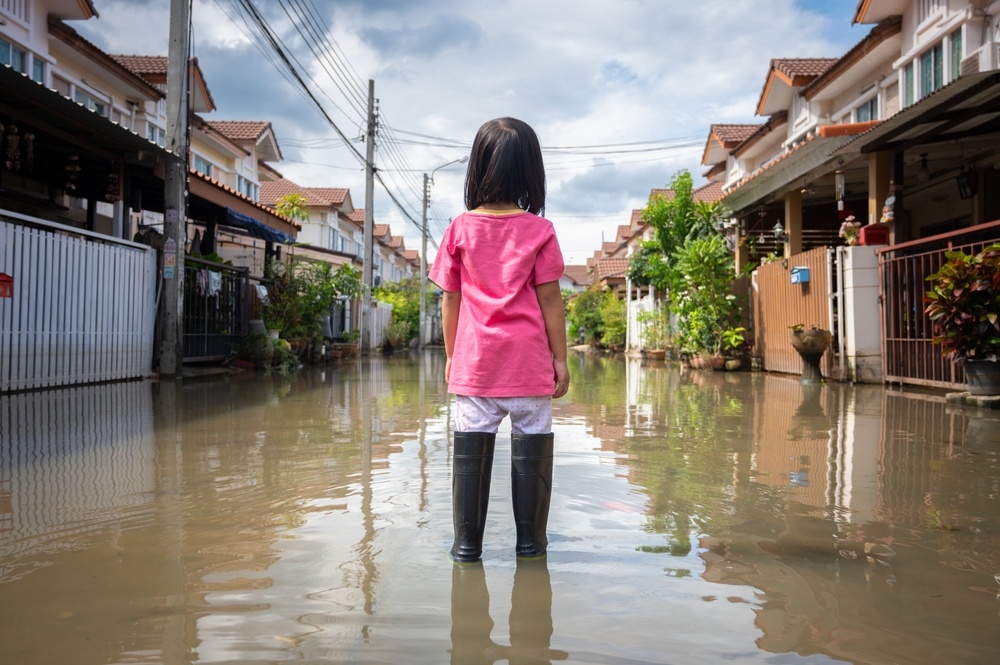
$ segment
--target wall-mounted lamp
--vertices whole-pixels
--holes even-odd
[[[917,171],[917,177],[920,182],[927,182],[930,178],[930,173],[927,160],[927,153],[922,153],[921,156],[920,165]]]
[[[772,230],[774,236],[777,241],[783,242],[787,239],[788,235],[780,221],[777,221]]]
[[[977,193],[978,189],[978,184],[975,171],[967,171],[963,169],[956,179],[961,199],[969,199]]]

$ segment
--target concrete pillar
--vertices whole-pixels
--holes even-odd
[[[878,222],[881,216],[883,207],[888,196],[891,177],[891,153],[884,151],[869,154],[868,163],[868,216],[864,223],[870,224]]]
[[[785,207],[785,230],[788,235],[785,243],[785,258],[802,253],[802,195],[800,189],[795,189],[786,194],[784,199]]]
[[[743,220],[740,220],[734,230],[735,235],[734,264],[735,274],[740,275],[747,265],[749,258],[749,248],[746,244],[746,239],[742,231]]]
[[[841,312],[843,319],[848,379],[858,383],[882,383],[883,369],[881,354],[881,321],[879,301],[879,275],[878,260],[873,246],[847,246],[840,248],[843,271],[843,300]]]

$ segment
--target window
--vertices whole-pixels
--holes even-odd
[[[209,177],[213,177],[213,172],[214,168],[212,163],[208,161],[204,158],[198,155],[194,155],[193,164],[195,170]]]
[[[943,44],[939,43],[919,57],[920,73],[920,86],[919,93],[921,99],[944,86],[943,74],[944,72],[943,65]]]
[[[89,110],[93,111],[98,115],[108,117],[108,105],[104,102],[100,101],[81,89],[77,89],[74,94],[73,100],[82,105]]]
[[[959,78],[961,74],[961,64],[963,53],[962,28],[959,28],[950,35],[951,80],[955,80]]]
[[[259,186],[255,183],[244,176],[238,175],[237,178],[237,191],[254,201],[259,200]]]
[[[58,76],[53,76],[53,88],[60,94],[65,97],[70,97],[71,91],[71,84],[66,80]]]
[[[45,63],[36,57],[32,59],[32,69],[31,78],[36,82],[41,83],[45,83]]]
[[[363,246],[361,242],[355,241],[355,254],[360,257],[363,256]]]
[[[917,23],[919,24],[928,18],[940,8],[944,0],[917,0]]]
[[[16,47],[12,44],[1,38],[0,39],[0,65],[6,65],[21,73],[25,73],[25,59],[26,55],[24,51]]]
[[[915,66],[912,61],[905,66],[904,73],[904,107],[910,107],[915,101]]]
[[[151,124],[147,124],[146,139],[162,147],[165,145],[165,131],[162,129]]]
[[[855,122],[865,122],[879,119],[878,106],[878,96],[876,95],[855,109]]]
[[[329,249],[336,251],[340,249],[340,242],[338,230],[334,228],[329,228]]]

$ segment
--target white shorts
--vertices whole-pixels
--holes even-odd
[[[546,434],[552,432],[552,398],[548,396],[493,398],[456,395],[456,408],[455,412],[456,432],[477,432],[496,433],[503,418],[510,415],[513,434]]]

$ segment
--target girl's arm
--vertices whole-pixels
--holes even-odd
[[[556,384],[553,397],[557,398],[567,394],[569,383],[569,375],[567,363],[567,345],[565,323],[565,311],[558,281],[554,281],[536,285],[536,293],[544,321],[550,348],[552,352]]]
[[[445,348],[447,357],[446,366],[446,381],[450,381],[450,373],[451,361],[454,349],[457,332],[458,320],[462,297],[460,291],[451,292],[443,291],[442,308],[442,322]]]

